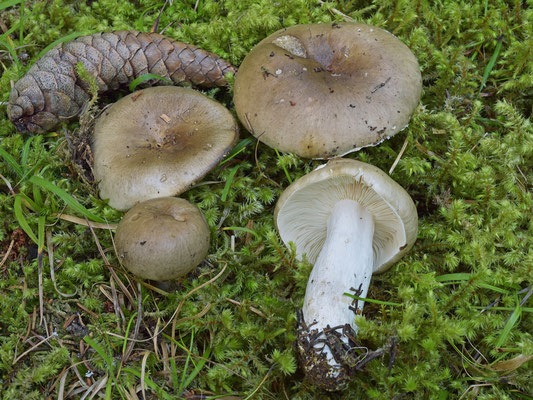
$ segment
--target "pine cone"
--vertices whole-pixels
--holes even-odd
[[[195,46],[177,41],[156,33],[146,33],[134,31],[115,31],[80,37],[68,42],[60,44],[49,51],[33,65],[26,75],[16,82],[11,93],[7,110],[9,118],[20,132],[38,133],[53,130],[60,122],[77,117],[84,105],[90,98],[88,84],[78,77],[74,66],[81,61],[89,73],[97,78],[99,93],[115,89],[132,81],[143,74],[152,73],[165,77],[176,83],[189,83],[204,87],[225,86],[227,83],[223,74],[230,72],[236,73],[236,68],[215,54],[202,50]]]

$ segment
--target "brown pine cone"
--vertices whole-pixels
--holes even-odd
[[[229,72],[236,73],[236,68],[215,54],[202,50],[195,46],[177,41],[156,33],[146,33],[134,31],[115,31],[80,37],[68,42],[60,44],[49,51],[35,63],[27,73],[14,86],[11,93],[7,110],[10,119],[19,131],[35,133],[45,132],[53,129],[61,122],[78,116],[83,106],[90,98],[87,84],[78,77],[75,68],[77,63],[82,62],[88,72],[97,78],[99,93],[115,89],[132,81],[143,74],[152,73],[165,77],[176,83],[189,83],[204,87],[226,86],[224,74]]]

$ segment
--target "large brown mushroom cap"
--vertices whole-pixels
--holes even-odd
[[[126,96],[107,109],[98,120],[95,127],[92,149],[94,157],[94,176],[99,182],[100,196],[104,199],[108,199],[111,206],[120,210],[130,209],[135,203],[153,198],[178,195],[205,176],[231,150],[238,138],[238,127],[231,113],[222,105],[199,92],[188,88],[162,86],[146,89]]]
[[[234,95],[235,106],[240,120],[250,124],[254,135],[269,146],[310,158],[340,156],[363,147],[376,144],[396,134],[406,126],[419,101],[421,92],[421,76],[418,62],[410,49],[392,34],[379,28],[359,23],[297,25],[277,32],[264,39],[248,54],[242,63],[236,76]]]
[[[207,256],[210,240],[210,231],[204,216],[196,206],[183,199],[170,197],[154,199],[138,204],[128,211],[117,227],[115,241],[118,254],[124,266],[132,273],[142,278],[159,281],[171,280],[186,274],[200,263]]]

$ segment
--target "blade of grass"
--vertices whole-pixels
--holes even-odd
[[[232,182],[236,173],[239,168],[238,164],[231,170],[229,175],[226,181],[221,197],[221,201],[224,202],[226,201],[231,185]]]
[[[134,320],[137,315],[137,312],[135,312],[131,317],[128,323],[123,344],[122,352],[123,356],[125,355],[128,338],[130,329],[131,329],[131,326]]]
[[[488,365],[492,366],[496,364],[501,360],[504,358],[506,358],[508,355],[504,353],[505,354],[502,354],[496,358],[496,359],[489,363],[491,364]]]
[[[23,193],[20,193],[16,195],[21,197],[24,204],[27,207],[32,211],[35,212],[39,212],[42,210],[41,209],[38,204],[36,204],[33,200]]]
[[[0,40],[0,45],[4,46],[7,49],[11,56],[17,68],[20,68],[21,66],[20,60],[19,60],[17,55],[12,44],[13,43],[10,37],[6,35],[5,40]]]
[[[6,0],[8,1],[1,2],[0,5],[0,11],[7,8],[12,6],[15,5],[19,4],[22,1],[20,0]]]
[[[492,285],[483,283],[478,283],[477,286],[503,294],[509,294],[509,291],[497,287]]]
[[[19,194],[15,196],[14,207],[14,211],[15,217],[20,226],[28,236],[34,243],[38,244],[38,239],[32,230],[24,215],[22,208],[22,196]]]
[[[28,164],[29,153],[31,148],[31,144],[35,136],[31,136],[25,143],[23,147],[21,159],[21,165],[24,171],[25,172],[26,172]]]
[[[0,40],[1,40],[5,37],[10,35],[10,34],[14,32],[18,29],[19,29],[20,23],[21,22],[17,22],[17,23],[10,27],[6,32],[1,35],[0,36]]]
[[[107,371],[114,383],[114,387],[118,390],[119,394],[123,400],[127,400],[127,396],[125,395],[126,389],[121,385],[120,366],[117,373],[115,373],[115,366],[114,361],[112,357],[113,353],[113,347],[107,335],[105,334],[104,339],[106,343],[108,352],[107,352],[100,346],[101,351],[107,354],[112,354],[108,357],[112,364],[107,363],[108,367]]]
[[[26,178],[34,173],[40,166],[44,161],[45,163],[45,159],[41,158],[33,167],[26,171],[22,177],[20,178],[19,183],[26,180]],[[45,172],[49,167],[51,165],[47,165],[42,169],[38,172],[41,174]]]
[[[113,380],[108,378],[106,386],[105,396],[105,400],[111,400],[112,398],[112,394]]]
[[[439,276],[435,278],[437,282],[441,282],[444,285],[457,284],[453,281],[468,281],[472,279],[472,274],[468,273],[453,273],[451,274],[447,274]],[[500,293],[505,294],[509,294],[509,291],[489,284],[483,283],[477,283],[477,286],[494,291]]]
[[[488,310],[509,311],[514,311],[515,309],[516,308],[506,307],[491,307],[487,309]],[[521,310],[523,312],[533,312],[533,308],[527,307],[522,307]],[[474,306],[475,309],[484,309],[487,307],[478,306]]]
[[[194,342],[194,330],[191,334],[190,342],[189,347],[187,352],[187,356],[185,361],[185,365],[183,367],[182,375],[180,383],[178,390],[178,394],[181,394],[186,387],[187,386],[184,387],[185,380],[188,367],[189,363],[191,359],[192,349]]]
[[[46,217],[43,215],[39,215],[38,220],[38,258],[38,287],[39,305],[40,325],[42,325],[44,318],[44,299],[43,276],[43,255],[45,236],[45,227]]]
[[[90,347],[97,352],[104,361],[107,367],[107,371],[110,377],[118,391],[122,399],[126,399],[123,393],[123,389],[119,385],[115,377],[115,366],[112,357],[107,353],[103,347],[90,337],[87,334],[83,339]],[[107,394],[107,388],[106,390],[106,396]]]
[[[451,274],[446,274],[438,276],[434,279],[438,282],[451,281],[463,280],[467,280],[471,279],[472,275],[469,273],[453,273]]]
[[[529,400],[527,399],[533,399],[533,395],[528,394],[520,391],[516,389],[512,390],[510,390],[510,393],[517,396],[517,398]]]
[[[513,312],[507,321],[495,345],[497,347],[501,347],[507,340],[513,328],[521,317],[522,311],[518,299],[517,304]]]
[[[141,31],[145,30],[144,27],[144,18],[149,11],[155,8],[159,8],[165,3],[160,3],[153,5],[144,10],[143,12],[135,22],[134,25],[136,30],[141,30]]]
[[[57,45],[74,39],[78,37],[86,35],[90,33],[91,32],[85,31],[83,32],[74,32],[70,34],[64,36],[51,43],[40,51],[36,58],[37,59],[41,58],[44,54]]]
[[[159,386],[149,378],[145,376],[144,381],[150,389],[152,389],[157,395],[162,396],[162,398],[166,400],[171,400],[176,398],[172,396],[166,392]],[[122,369],[122,371],[129,373],[141,379],[141,374],[140,372],[128,367]]]
[[[285,166],[281,162],[281,157],[277,149],[274,149],[277,155],[278,159],[285,174],[290,184],[292,184],[292,180],[288,172],[288,171]]]
[[[221,229],[224,230],[228,230],[241,231],[249,233],[253,235],[257,238],[260,238],[260,235],[256,232],[248,228],[242,227],[238,227],[232,226],[230,227],[225,227]]]
[[[176,363],[174,358],[170,358],[171,368],[171,378],[173,385],[173,389],[176,394],[178,392],[179,384],[179,380]]]
[[[212,350],[208,347],[204,352],[201,359],[200,359],[198,363],[193,370],[187,377],[183,384],[183,390],[185,390],[199,373],[205,364],[208,359],[210,355],[210,350]]]
[[[19,10],[20,17],[20,21],[19,40],[19,46],[22,46],[24,43],[24,21],[25,13],[24,0],[22,0],[20,4],[20,12]]]
[[[16,161],[13,156],[4,149],[4,148],[0,147],[0,155],[14,171],[19,177],[23,177],[23,171],[21,167]]]
[[[180,393],[188,387],[192,381],[198,374],[208,360],[209,355],[210,356],[211,349],[212,348],[208,347],[201,356],[194,356],[191,350],[192,346],[192,340],[189,348],[185,346],[181,341],[181,343],[169,336],[163,333],[166,338],[175,344],[188,354],[186,364],[184,368],[184,374],[187,369],[187,363],[189,359],[192,361],[195,366],[194,370],[188,375],[187,379],[183,382],[183,377],[180,385],[178,393]],[[200,359],[196,365],[193,356]],[[175,360],[171,357],[171,361]]]
[[[461,357],[464,361],[465,361],[470,365],[474,367],[474,368],[481,369],[483,368],[483,366],[475,361],[475,360],[468,357],[464,355],[454,343],[449,340],[448,341],[450,344]]]
[[[41,194],[41,192],[38,185],[34,184],[33,185],[33,199],[35,203],[35,205],[39,208],[37,209],[41,209],[44,207],[44,203]]]
[[[464,46],[465,49],[469,49],[468,48],[476,46],[483,43],[485,41],[483,40],[479,40],[481,41],[473,42],[469,43]]]
[[[38,176],[34,176],[29,179],[29,182],[34,183],[38,185],[42,188],[52,192],[58,196],[69,206],[74,210],[78,212],[93,221],[103,223],[107,222],[105,220],[95,215],[90,212],[81,204],[62,189],[56,186],[50,182]]]
[[[132,81],[129,86],[129,89],[132,93],[138,85],[146,81],[154,79],[161,80],[168,82],[172,84],[173,82],[169,79],[156,74],[148,73],[140,76]]]
[[[402,306],[402,304],[400,303],[389,302],[373,299],[360,297],[349,293],[342,293],[345,295],[351,298],[362,301],[370,303],[385,305],[394,306]]]
[[[241,140],[232,150],[224,160],[219,163],[219,167],[227,163],[228,162],[240,153],[244,151],[248,145],[254,141],[254,138],[246,138],[242,140]]]
[[[255,395],[267,380],[267,379],[270,375],[270,374],[273,369],[274,365],[272,365],[262,380],[258,385],[244,400],[249,400],[255,396]]]
[[[111,358],[107,353],[103,347],[101,346],[94,340],[90,337],[86,335],[83,339],[86,343],[94,349],[102,358],[106,364],[109,370],[110,375],[113,376],[114,374],[114,367],[113,362]]]
[[[485,68],[481,83],[480,88],[478,92],[478,96],[479,96],[483,88],[484,88],[489,76],[496,62],[503,44],[503,35],[500,35],[499,39],[498,37],[498,42],[496,46],[493,54],[491,58]]]

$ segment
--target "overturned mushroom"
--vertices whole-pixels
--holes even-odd
[[[253,134],[266,144],[279,150],[291,152],[307,158],[325,158],[343,155],[366,146],[375,145],[396,134],[406,126],[419,101],[421,92],[421,76],[418,62],[409,48],[393,35],[383,29],[360,23],[296,25],[279,31],[262,40],[244,59],[236,76],[234,95],[235,107],[240,120],[253,128]]]
[[[160,281],[171,280],[186,274],[199,264],[207,256],[210,240],[210,231],[204,216],[197,207],[183,199],[170,197],[151,200],[138,204],[126,213],[116,230],[115,240],[118,254],[124,266],[135,275],[145,279]]]
[[[365,297],[373,273],[383,272],[402,257],[413,245],[417,235],[417,213],[413,201],[404,189],[378,168],[355,160],[335,159],[298,180],[286,189],[276,205],[275,219],[281,238],[287,244],[293,241],[298,256],[305,255],[314,266],[308,281],[303,308],[303,327],[300,331],[300,343],[307,343],[309,348],[301,348],[301,355],[306,372],[313,382],[330,390],[337,390],[344,384],[349,372],[345,361],[351,353],[349,332],[356,333],[355,316],[362,311],[363,301],[353,303],[353,299],[343,294],[355,291],[357,296]],[[334,348],[325,342],[325,330],[335,333],[339,346]]]
[[[92,148],[94,156],[94,177],[99,182],[100,196],[104,199],[108,199],[111,206],[120,210],[128,209],[138,202],[158,197],[172,196],[182,193],[208,173],[232,148],[238,138],[238,127],[231,113],[225,107],[201,93],[191,89],[175,87],[155,87],[136,92],[123,98],[106,110],[96,123]]]

